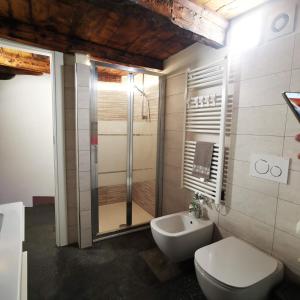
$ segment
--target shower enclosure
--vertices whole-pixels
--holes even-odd
[[[160,147],[159,143],[160,119],[159,113],[160,97],[160,76],[143,72],[139,70],[98,62],[92,65],[94,72],[92,85],[93,89],[93,96],[91,114],[91,151],[92,193],[93,235],[95,239],[121,233],[147,225],[151,219],[157,215],[159,209],[158,185],[160,177],[157,168],[160,159],[159,152]]]

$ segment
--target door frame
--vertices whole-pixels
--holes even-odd
[[[97,122],[96,107],[96,92],[95,83],[97,79],[96,67],[99,66],[117,69],[127,71],[129,80],[133,80],[134,75],[131,73],[139,73],[157,76],[159,77],[159,98],[158,105],[157,138],[156,172],[156,188],[155,192],[156,200],[156,206],[155,217],[160,216],[162,212],[162,194],[163,186],[162,182],[163,172],[163,140],[164,124],[165,90],[165,75],[161,73],[142,68],[131,67],[99,61],[91,60],[92,76],[92,80],[91,115],[91,135],[93,136],[95,133],[94,129],[98,127],[94,124]],[[128,228],[124,228],[103,234],[99,233],[99,223],[98,200],[98,181],[97,179],[98,173],[93,162],[97,161],[97,150],[92,148],[91,152],[92,188],[92,237],[94,242],[113,237],[144,229],[149,228],[149,224],[132,225]],[[132,188],[132,180],[131,176],[128,176],[128,168],[132,168],[132,148],[130,152],[128,147],[133,147],[132,142],[131,144],[133,132],[131,130],[131,134],[128,135],[127,171],[127,190]],[[131,202],[131,195],[127,193],[126,220],[127,222],[131,220],[129,215],[132,203]],[[130,91],[128,97],[130,101],[128,108],[128,120],[131,116],[133,105],[133,91]],[[133,129],[133,124],[129,124],[129,129]],[[131,117],[131,123],[134,123]],[[130,201],[130,206],[128,205]]]
[[[63,74],[63,66],[64,62],[63,57],[63,53],[39,48],[4,39],[0,39],[0,45],[6,47],[38,54],[49,56],[50,60],[50,71],[51,83],[52,105],[53,131],[54,166],[55,198],[55,221],[56,243],[57,246],[64,246],[68,244],[67,223],[67,212],[66,189],[65,157],[65,146],[64,141],[65,137],[64,126],[64,119]]]

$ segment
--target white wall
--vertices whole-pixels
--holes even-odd
[[[0,81],[0,203],[23,201],[26,206],[32,206],[32,196],[54,196],[55,192],[54,185],[53,131],[51,84],[50,75],[36,76],[21,76],[19,75],[12,79]]]
[[[285,90],[300,91],[300,1],[298,1],[298,8],[295,32],[271,41],[265,39],[256,47],[243,54],[237,67],[240,78],[235,81],[234,104],[234,114],[231,138],[227,193],[226,202],[220,213],[208,208],[209,217],[215,222],[222,236],[234,235],[246,240],[268,253],[282,260],[286,266],[287,273],[300,282],[300,264],[299,260],[300,246],[300,160],[296,158],[300,150],[300,144],[295,141],[294,136],[300,132],[299,124],[289,110],[280,93]],[[166,70],[170,72],[167,78],[165,132],[165,157],[163,210],[164,214],[186,209],[192,195],[180,187],[181,169],[181,156],[183,144],[182,135],[184,123],[184,115],[185,101],[184,97],[185,85],[185,77],[182,71],[191,66],[195,67],[217,60],[224,55],[226,49],[217,50],[201,45],[194,45],[165,61]],[[272,154],[291,158],[288,184],[281,184],[249,176],[249,158],[251,153],[261,153]],[[266,12],[271,12],[280,1],[275,1],[265,6]]]

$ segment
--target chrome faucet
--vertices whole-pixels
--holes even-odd
[[[199,193],[195,193],[193,198],[189,206],[189,213],[193,215],[197,218],[201,218],[203,215],[203,204],[204,196]]]

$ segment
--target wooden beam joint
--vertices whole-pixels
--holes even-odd
[[[226,33],[229,23],[226,19],[217,13],[210,10],[204,6],[201,6],[188,0],[170,0],[166,1],[160,0],[132,0],[132,2],[142,6],[171,20],[176,25],[195,34],[202,36],[212,42],[212,46],[215,42],[215,47],[224,46],[225,43]]]

